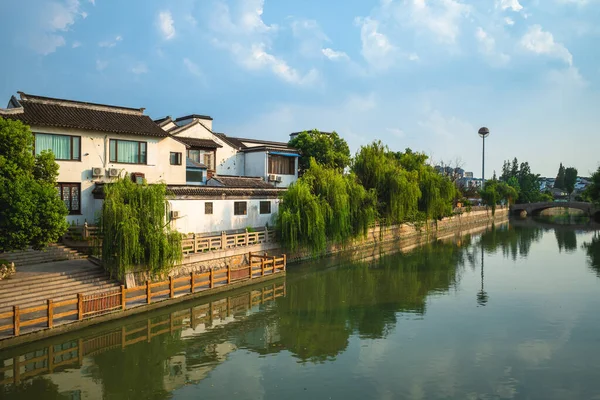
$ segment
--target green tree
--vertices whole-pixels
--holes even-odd
[[[310,131],[305,131],[299,134],[289,141],[288,145],[299,150],[301,154],[299,161],[299,169],[301,174],[310,167],[310,159],[313,158],[320,164],[329,167],[335,168],[342,170],[349,166],[351,157],[349,148],[345,140],[340,137],[336,132],[326,133],[315,130]]]
[[[585,200],[596,203],[600,203],[600,165],[595,173],[593,173],[591,177],[591,182],[585,190],[583,196]]]
[[[565,189],[565,168],[561,162],[559,168],[559,169],[556,177],[554,187],[560,189]]]
[[[171,229],[167,219],[168,202],[166,184],[137,184],[127,177],[121,177],[117,181],[104,186],[105,197],[100,218],[100,225],[102,240],[102,253],[103,265],[112,275],[122,279],[127,272],[137,267],[143,267],[155,276],[165,272],[182,259],[181,234]]]
[[[31,246],[36,249],[40,249],[50,243],[56,242],[68,228],[66,217],[68,210],[58,196],[55,187],[58,168],[52,153],[45,152],[35,157],[33,153],[33,135],[28,127],[20,122],[0,118],[0,252],[22,249]]]
[[[577,178],[577,176],[578,172],[576,168],[572,167],[569,167],[565,169],[564,180],[564,188],[567,192],[569,196],[569,200],[574,189]]]

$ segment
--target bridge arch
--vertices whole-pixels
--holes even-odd
[[[600,212],[600,208],[597,208],[594,204],[585,202],[541,202],[538,203],[514,204],[511,208],[512,213],[518,215],[525,211],[527,215],[531,216],[534,215],[538,215],[544,210],[552,208],[568,208],[581,210],[588,216],[596,218]]]

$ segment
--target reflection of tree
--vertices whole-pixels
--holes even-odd
[[[346,348],[350,334],[356,333],[363,337],[374,338],[384,337],[396,326],[396,313],[403,312],[421,314],[425,312],[427,295],[434,291],[447,291],[456,281],[457,266],[462,264],[463,252],[455,244],[439,244],[422,247],[406,255],[399,254],[386,256],[371,264],[360,263],[323,271],[288,283],[286,300],[278,301],[279,331],[283,345],[302,360],[322,361],[335,356]]]
[[[128,399],[133,398],[158,400],[170,398],[170,394],[164,389],[164,376],[169,374],[168,367],[168,359],[177,353],[183,346],[184,342],[177,338],[178,334],[171,336],[167,334],[156,337],[149,342],[144,341],[127,347],[125,351],[117,350],[112,350],[93,356],[96,366],[91,375],[102,382],[104,391],[104,398],[111,399]]]
[[[509,224],[505,224],[498,227],[494,225],[482,235],[480,239],[483,245],[484,252],[493,253],[500,249],[505,257],[510,256],[514,261],[519,256],[526,257],[529,253],[532,244],[540,240],[543,235],[543,230],[539,228],[529,227],[513,226]]]
[[[11,385],[0,386],[0,399],[33,399],[56,400],[66,400],[72,397],[60,394],[58,391],[58,386],[48,379],[41,377],[36,377],[36,378],[22,382],[15,386]]]
[[[600,276],[600,236],[597,232],[589,243],[584,243],[583,247],[585,248],[588,258],[588,262],[590,266],[596,273],[599,278]]]
[[[577,250],[577,239],[575,230],[567,229],[560,229],[555,229],[555,234],[559,249],[561,253],[563,249],[567,252],[573,252]]]

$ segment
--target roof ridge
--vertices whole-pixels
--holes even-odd
[[[128,114],[137,115],[144,115],[145,108],[134,108],[96,103],[86,102],[74,100],[56,98],[27,94],[20,91],[18,93],[21,97],[20,101],[33,103],[58,105],[62,106],[78,108],[82,108],[100,111]]]

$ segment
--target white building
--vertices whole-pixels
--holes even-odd
[[[30,126],[35,138],[34,152],[38,154],[45,150],[52,150],[60,168],[57,189],[69,211],[68,222],[78,225],[95,223],[102,207],[103,187],[121,175],[129,175],[135,180],[144,179],[149,183],[165,182],[174,198],[170,200],[176,228],[184,233],[206,233],[262,227],[274,224],[281,194],[289,184],[297,180],[298,151],[287,147],[286,143],[234,138],[212,132],[212,117],[192,115],[173,120],[169,117],[154,121],[145,114],[143,108],[131,108],[36,96],[19,92],[20,98],[12,97],[6,110],[0,108],[0,117],[19,120]]]

